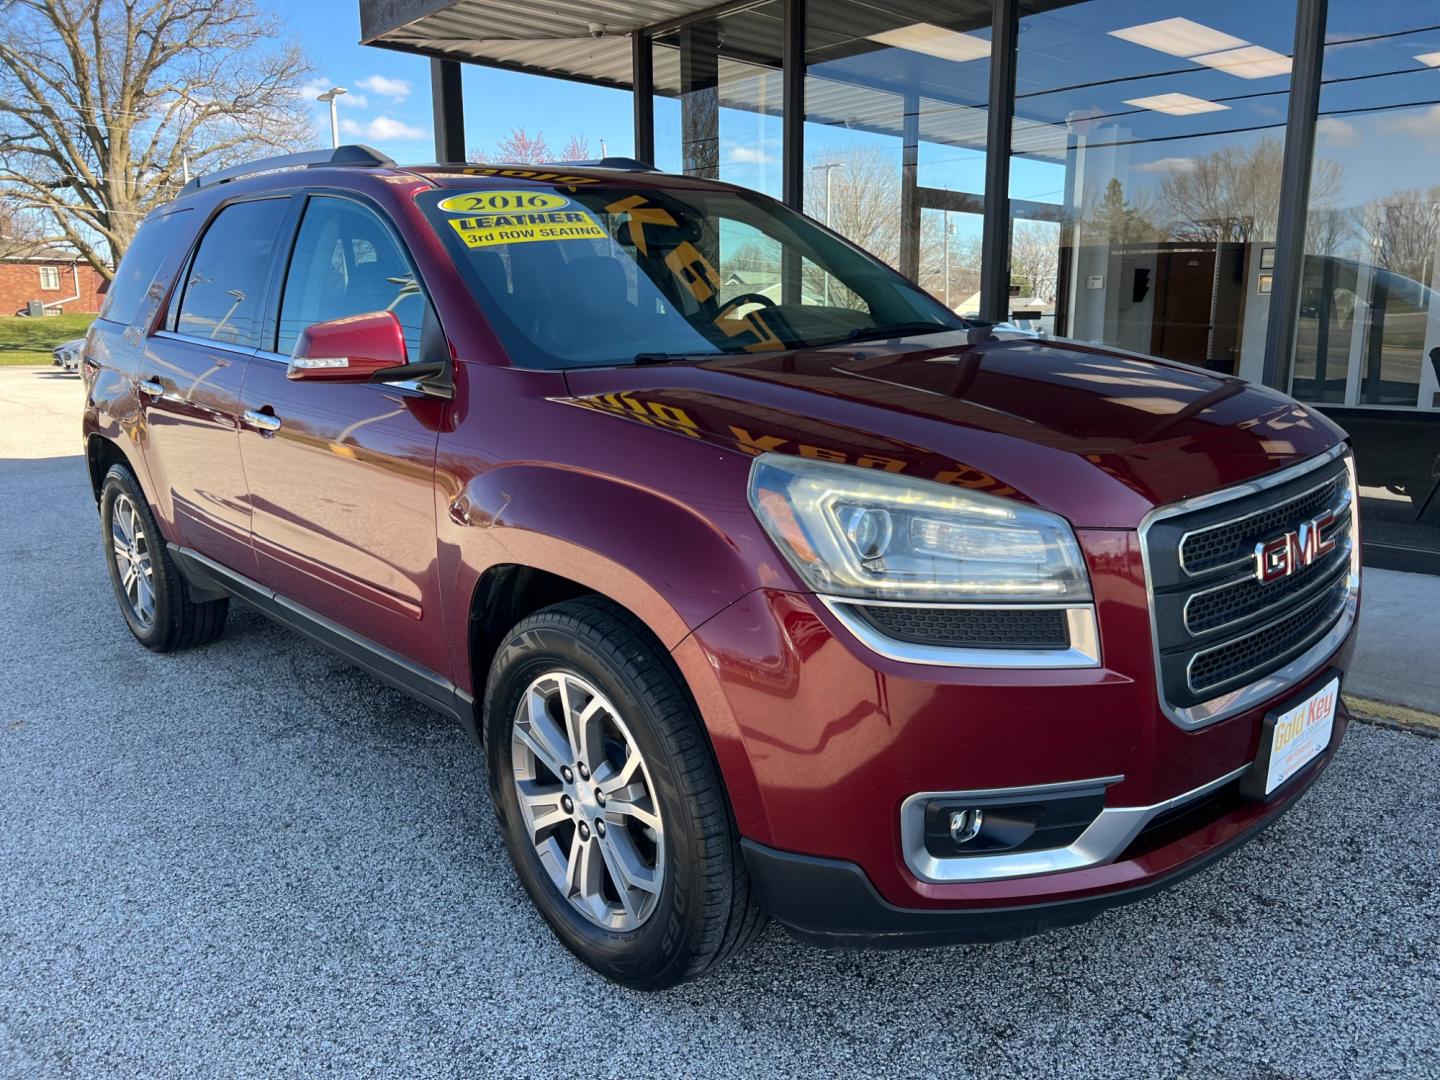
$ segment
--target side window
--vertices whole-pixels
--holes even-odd
[[[277,352],[290,354],[301,332],[311,324],[378,311],[392,311],[402,324],[411,361],[418,359],[426,302],[410,265],[376,214],[351,200],[320,196],[309,200],[298,234],[281,303]]]
[[[177,238],[179,225],[191,211],[176,212],[144,222],[121,261],[110,287],[100,318],[128,325],[138,317],[147,291]]]
[[[45,291],[57,291],[60,287],[60,275],[58,267],[50,266],[43,266],[39,268],[40,288]]]
[[[287,199],[268,199],[234,204],[222,210],[207,230],[190,265],[176,323],[177,332],[242,347],[259,347],[263,316],[263,306],[275,240],[280,233],[289,203]]]

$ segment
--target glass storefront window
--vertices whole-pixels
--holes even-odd
[[[806,32],[805,139],[805,211],[874,254],[962,313],[978,294],[981,215],[983,210],[991,13],[990,0],[949,0],[921,5],[879,5],[848,0],[809,4]]]
[[[777,0],[754,7],[697,22],[653,39],[653,62],[656,163],[661,169],[732,182],[779,198],[781,191],[782,88],[781,84],[782,4]]]
[[[1039,311],[1058,334],[1158,355],[1229,373],[1259,377],[1268,313],[1295,20],[1294,0],[1258,4],[1236,0],[1153,5],[1127,0],[1023,0],[1021,10],[1011,171],[1012,231],[1010,262],[1012,316]]]
[[[1388,0],[1383,5],[1353,0],[1330,0],[1298,317],[1291,372],[1291,390],[1299,399],[1320,404],[1351,436],[1356,449],[1367,552],[1391,565],[1424,568],[1440,559],[1440,268],[1440,186],[1434,164],[1440,151],[1440,107],[1436,101],[1440,72],[1440,37],[1434,4],[1425,0]]]

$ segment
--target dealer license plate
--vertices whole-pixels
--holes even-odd
[[[1264,792],[1267,796],[1321,753],[1330,743],[1338,701],[1340,680],[1337,675],[1308,698],[1276,715],[1272,732]]]

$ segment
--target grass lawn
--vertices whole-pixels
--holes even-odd
[[[13,365],[52,364],[52,348],[65,341],[84,336],[95,316],[91,314],[65,314],[57,316],[24,318],[20,317],[0,317],[0,365]]]

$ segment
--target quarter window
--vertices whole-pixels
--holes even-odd
[[[178,226],[190,211],[178,211],[145,222],[122,259],[109,289],[101,317],[118,323],[131,324],[139,316],[146,294],[178,235]]]
[[[275,239],[281,232],[288,203],[287,199],[267,199],[234,204],[223,209],[207,230],[190,265],[176,325],[177,332],[245,348],[259,347],[264,303]]]
[[[402,325],[411,360],[418,356],[426,303],[415,273],[382,221],[373,212],[345,198],[313,197],[307,205],[289,268],[281,306],[277,352],[291,353],[302,330],[313,324],[356,315],[388,311],[396,315]]]

